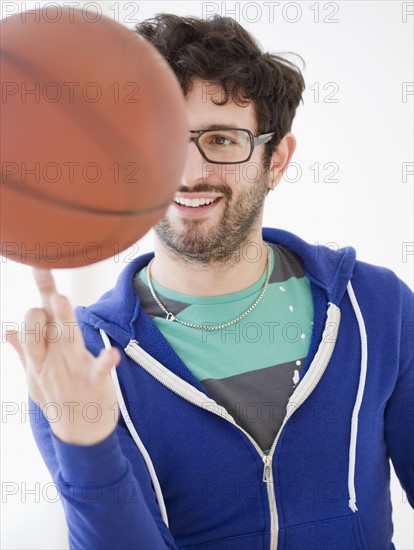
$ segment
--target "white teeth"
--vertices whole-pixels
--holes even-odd
[[[178,204],[188,207],[198,207],[204,205],[208,205],[216,201],[218,199],[216,198],[196,198],[192,199],[179,197],[174,197],[174,201]]]

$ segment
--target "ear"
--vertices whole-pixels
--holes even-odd
[[[288,132],[282,139],[273,154],[271,158],[269,170],[269,181],[268,185],[269,189],[273,189],[277,186],[281,179],[290,162],[296,147],[296,139],[292,133]]]

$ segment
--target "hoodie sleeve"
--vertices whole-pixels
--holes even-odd
[[[393,392],[387,406],[385,416],[385,433],[389,455],[392,461],[397,475],[411,505],[414,509],[414,314],[414,293],[400,280],[401,298],[401,327],[400,342],[399,375]]]
[[[29,397],[29,408],[34,413],[30,415],[32,429],[36,442],[61,497],[69,530],[70,549],[97,549],[102,550],[148,548],[152,550],[178,550],[170,532],[163,522],[145,463],[126,429],[120,423],[115,431],[102,442],[89,446],[84,446],[65,443],[54,436],[47,420],[38,406]],[[126,457],[133,457],[133,463]]]

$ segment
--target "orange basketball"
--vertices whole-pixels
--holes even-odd
[[[60,8],[60,17],[51,19],[50,12],[13,15],[1,22],[1,254],[9,259],[40,267],[61,268],[82,266],[110,257],[131,245],[164,215],[178,185],[184,165],[188,141],[188,131],[183,94],[173,71],[153,46],[133,32],[105,17],[92,21],[86,19],[82,11],[71,8]]]

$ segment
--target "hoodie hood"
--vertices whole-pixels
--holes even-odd
[[[356,259],[356,253],[353,247],[345,247],[340,249],[336,249],[323,245],[316,244],[312,245],[308,243],[291,233],[283,230],[279,230],[263,228],[263,239],[272,242],[288,247],[301,257],[304,262],[305,272],[310,281],[320,288],[325,292],[329,302],[339,305],[350,279],[351,279]],[[328,243],[333,245],[336,243]]]

